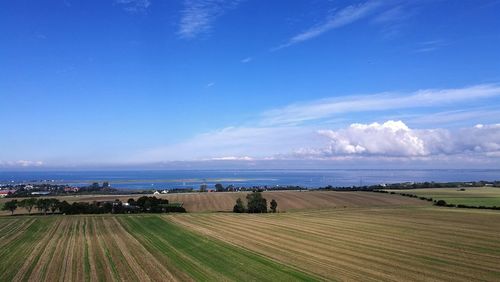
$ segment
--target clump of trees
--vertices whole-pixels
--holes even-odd
[[[258,192],[252,192],[246,196],[247,202],[246,207],[241,198],[237,199],[235,204],[233,208],[233,212],[238,213],[267,213],[268,211],[267,201],[262,195],[262,193]],[[272,199],[270,207],[270,212],[276,213],[278,205],[276,201]]]
[[[47,214],[49,211],[53,214],[57,212],[64,214],[99,214],[112,213],[116,214],[125,213],[157,213],[180,212],[186,212],[185,208],[181,204],[175,203],[170,203],[165,199],[160,199],[153,197],[143,196],[136,200],[131,198],[124,205],[120,200],[110,201],[76,202],[70,203],[53,198],[31,198],[20,201],[14,200],[4,203],[3,210],[10,210],[12,215],[18,207],[23,207],[31,214],[33,208],[36,208],[40,213]]]

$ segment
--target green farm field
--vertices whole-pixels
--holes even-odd
[[[318,280],[313,275],[268,258],[214,238],[208,238],[174,223],[168,218],[162,218],[156,215],[146,216],[64,216],[0,218],[0,281],[183,281],[237,281],[248,280],[271,281],[283,279],[290,281]]]
[[[500,188],[492,187],[470,187],[465,188],[430,188],[422,189],[400,190],[386,190],[390,192],[413,194],[422,197],[432,198],[435,200],[444,200],[450,204],[461,204],[475,206],[482,206],[491,207],[495,206],[500,207]],[[462,192],[461,189],[465,189]]]

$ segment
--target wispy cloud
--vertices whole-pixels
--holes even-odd
[[[215,86],[215,82],[211,82],[209,83],[204,87],[209,88]]]
[[[440,40],[433,40],[421,42],[419,43],[417,49],[414,51],[417,53],[422,53],[434,51],[442,47],[448,44],[447,43],[445,40],[438,39]]]
[[[371,112],[395,109],[403,109],[433,107],[440,106],[486,98],[496,97],[500,96],[500,86],[495,84],[486,84],[454,89],[435,89],[421,90],[410,93],[384,93],[369,95],[322,99],[314,101],[294,104],[265,112],[262,116],[262,121],[265,125],[288,124],[299,124],[304,122],[329,118],[342,114],[360,112]]]
[[[212,28],[214,21],[226,11],[237,6],[241,0],[185,0],[183,9],[181,12],[181,17],[178,34],[181,38],[190,39],[194,38],[201,34],[208,32]]]
[[[290,39],[286,43],[272,49],[273,51],[288,47],[295,44],[312,39],[321,35],[333,29],[339,28],[350,24],[362,19],[366,17],[372,13],[381,6],[381,2],[375,1],[371,1],[356,5],[351,5],[339,10],[328,16],[325,22],[321,24],[311,28],[305,31],[294,36]]]
[[[394,7],[390,8],[375,15],[372,22],[377,25],[381,26],[381,33],[384,38],[389,39],[393,38],[401,33],[405,26],[407,26],[407,21],[412,17],[416,15],[419,8],[414,6],[418,4],[416,2],[408,3],[406,2]]]
[[[410,14],[405,10],[404,6],[397,6],[395,7],[390,9],[383,12],[382,12],[375,17],[374,16],[373,22],[378,23],[389,23],[391,22],[404,20],[408,18]]]
[[[409,123],[417,125],[427,125],[431,124],[436,125],[465,124],[476,123],[480,122],[483,123],[487,123],[498,122],[498,117],[500,117],[500,109],[496,108],[488,108],[482,107],[480,108],[473,108],[457,110],[439,112],[422,115],[409,115],[406,119]]]
[[[150,0],[115,0],[115,3],[121,5],[125,11],[133,13],[140,12],[146,12],[148,8],[151,4]]]
[[[252,61],[254,59],[251,57],[247,57],[243,59],[242,58],[241,63],[248,63]]]

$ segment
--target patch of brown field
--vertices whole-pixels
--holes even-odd
[[[415,206],[430,205],[430,203],[422,200],[395,195],[367,192],[349,192],[327,191],[277,191],[273,192],[264,192],[263,195],[269,202],[274,198],[278,203],[278,210],[283,211],[317,209],[325,209],[351,207],[398,206]],[[158,197],[167,199],[171,202],[182,202],[188,212],[216,212],[220,211],[224,212],[231,211],[237,198],[242,198],[245,203],[248,192],[225,192],[221,193],[186,193],[159,195]],[[62,196],[56,198],[70,202],[79,201],[84,202],[101,201],[108,201],[118,199],[124,202],[131,198],[137,199],[142,195],[91,195],[89,196]],[[21,213],[25,210],[21,209],[15,213]]]
[[[326,191],[308,191],[304,192],[292,191],[278,191],[276,192],[264,192],[263,195],[269,202],[274,198],[278,203],[278,210],[283,211],[313,209],[323,209],[353,207],[382,206],[414,205],[430,205],[426,202],[411,198],[379,193],[365,192],[348,192]],[[225,193],[204,193],[182,194],[173,194],[165,196],[170,202],[182,202],[185,208],[190,212],[219,211],[231,211],[237,198],[241,198],[245,201],[247,193],[243,192],[229,192]]]
[[[237,214],[206,214],[165,216],[170,219],[196,231],[248,249],[321,276],[326,279],[349,280],[420,281],[424,280],[445,281],[470,281],[474,280],[495,281],[500,280],[500,213],[484,211],[467,211],[442,208],[425,207],[405,208],[386,208],[359,208],[322,211],[259,215]]]

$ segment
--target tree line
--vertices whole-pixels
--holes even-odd
[[[233,208],[233,212],[238,213],[267,213],[268,211],[267,205],[267,201],[260,192],[254,192],[250,194],[246,195],[247,203],[246,207],[241,198],[237,199],[234,207]],[[278,204],[273,198],[270,203],[270,208],[269,212],[276,213]]]
[[[12,215],[17,208],[25,208],[30,215],[34,208],[45,215],[49,213],[74,214],[99,214],[112,213],[116,214],[123,213],[157,213],[180,212],[186,212],[182,205],[174,203],[171,205],[167,199],[160,199],[153,197],[143,196],[136,200],[131,198],[125,203],[117,199],[114,201],[74,202],[70,204],[66,201],[61,201],[55,198],[32,198],[24,199],[20,201],[16,200],[12,200],[4,203],[2,210],[10,211]]]

